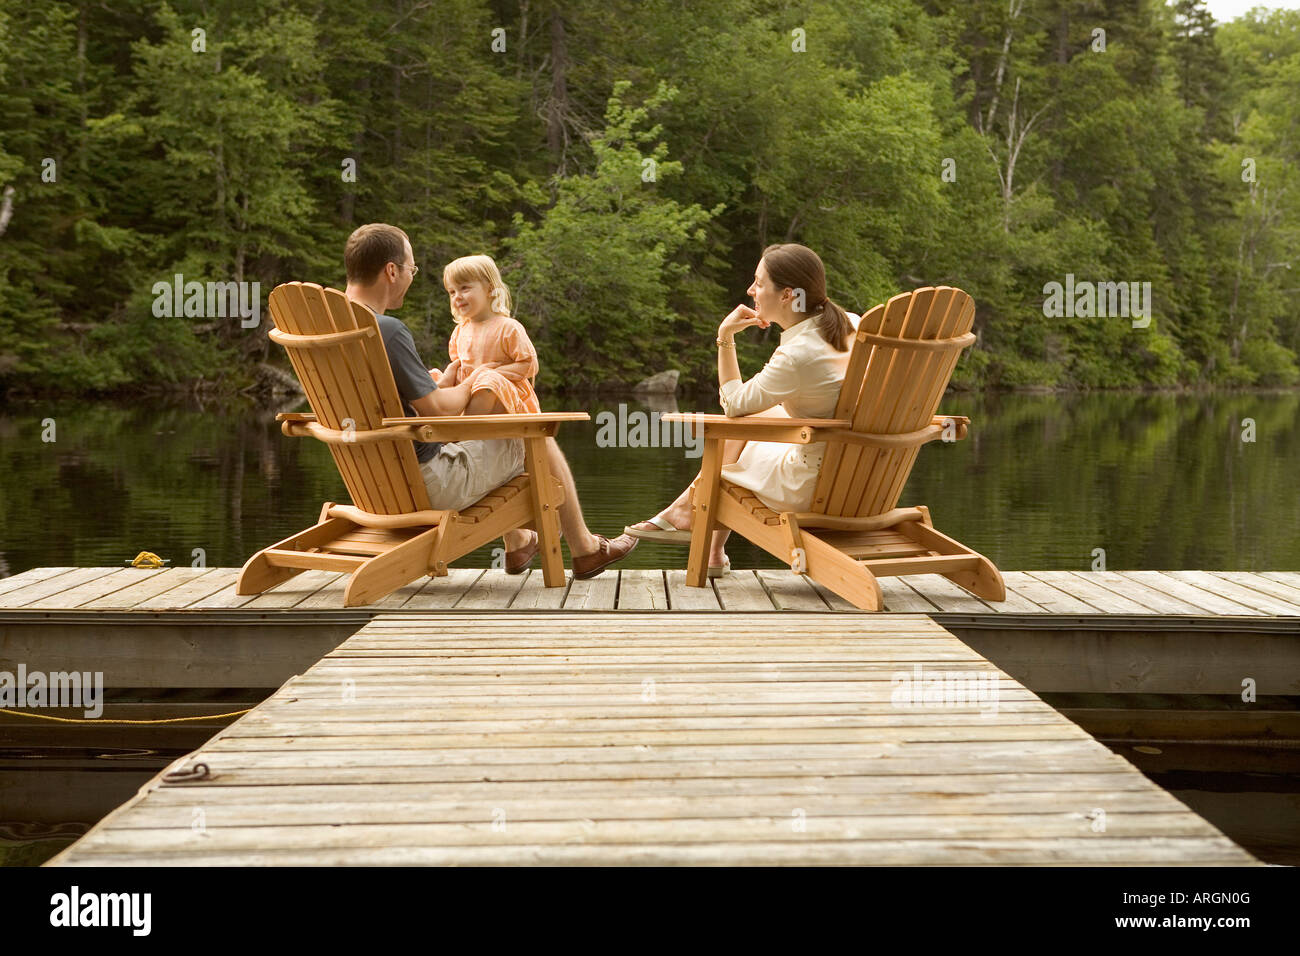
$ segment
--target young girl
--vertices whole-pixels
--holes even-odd
[[[456,324],[449,341],[448,351],[451,361],[445,370],[429,369],[430,373],[440,386],[453,386],[469,381],[471,385],[471,398],[464,414],[540,412],[540,406],[532,383],[539,369],[536,352],[522,324],[510,316],[511,306],[510,294],[493,259],[485,255],[473,255],[456,259],[445,267],[443,278]]]

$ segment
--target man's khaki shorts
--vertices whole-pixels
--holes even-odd
[[[431,508],[435,510],[464,510],[491,491],[523,472],[525,461],[523,440],[515,438],[444,443],[434,458],[419,465],[426,486]]]

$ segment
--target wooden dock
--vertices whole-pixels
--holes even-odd
[[[207,765],[208,777],[187,782],[160,775],[53,861],[51,865],[538,864],[1004,864],[1253,865],[1257,860],[924,614],[732,613],[516,613],[456,608],[437,615],[394,613],[377,616],[335,650],[171,769]]]
[[[785,570],[736,571],[699,589],[685,587],[685,570],[612,570],[586,582],[569,579],[564,588],[545,589],[539,570],[512,577],[501,571],[453,568],[446,577],[420,579],[370,606],[343,609],[344,574],[310,570],[261,595],[235,595],[236,568],[172,568],[166,569],[49,567],[32,569],[0,580],[0,610],[44,611],[330,611],[368,618],[373,612],[459,610],[857,611],[851,605],[814,582]],[[1243,618],[1245,626],[1265,629],[1300,618],[1300,572],[1164,571],[1005,571],[1007,601],[984,602],[937,574],[880,579],[886,612],[928,614],[941,621],[990,616],[1008,622],[1025,618],[1194,619]]]
[[[548,590],[537,571],[513,577],[499,570],[454,569],[444,578],[424,578],[367,607],[342,607],[342,574],[310,570],[259,596],[235,595],[236,569],[62,568],[36,568],[0,581],[0,656],[46,670],[85,669],[89,660],[104,671],[108,686],[144,688],[263,688],[267,693],[311,665],[377,616],[475,611],[529,615],[609,612],[736,613],[816,612],[831,615],[863,615],[835,595],[787,570],[738,570],[702,589],[686,588],[682,570],[622,570]],[[987,604],[936,574],[880,580],[888,612],[924,613],[1035,692],[1241,695],[1243,676],[1255,679],[1261,695],[1300,695],[1300,572],[1120,571],[1005,571],[1008,601]]]

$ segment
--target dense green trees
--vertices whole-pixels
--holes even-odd
[[[834,298],[860,312],[897,291],[936,282],[962,286],[977,298],[979,342],[957,370],[964,385],[1109,387],[1195,383],[1288,385],[1299,379],[1300,311],[1293,308],[1300,214],[1296,125],[1300,103],[1300,13],[1259,11],[1227,25],[1215,24],[1199,0],[967,0],[712,0],[447,0],[366,5],[338,0],[136,0],[39,4],[0,0],[0,389],[87,391],[205,382],[241,389],[267,351],[265,332],[229,316],[157,316],[152,287],[178,273],[198,282],[259,282],[262,299],[277,282],[299,278],[340,285],[342,239],[362,221],[393,221],[410,232],[422,270],[402,312],[432,363],[442,356],[451,324],[439,272],[452,257],[482,250],[497,257],[541,352],[543,389],[622,384],[670,366],[698,385],[712,381],[712,330],[743,294],[765,243],[802,240],[824,256]],[[1047,316],[1043,286],[1069,275],[1086,282],[1151,283],[1151,323],[1137,326],[1123,315]],[[748,339],[741,356],[750,368],[773,346],[771,331]]]

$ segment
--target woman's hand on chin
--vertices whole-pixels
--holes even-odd
[[[747,327],[754,326],[765,328],[769,325],[768,320],[759,317],[755,311],[748,306],[740,304],[721,323],[718,330],[719,338],[732,336],[737,332]]]

